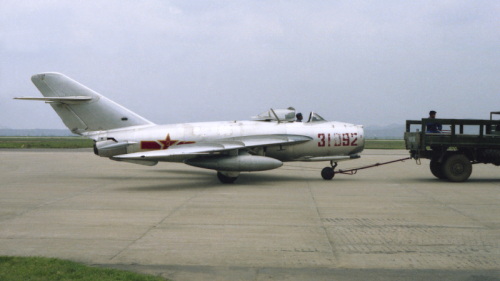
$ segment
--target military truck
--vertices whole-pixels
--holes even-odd
[[[411,158],[418,160],[422,158],[430,159],[430,170],[433,175],[440,179],[446,179],[453,182],[462,182],[468,179],[472,172],[472,165],[480,163],[488,164],[490,163],[500,167],[500,120],[495,120],[500,114],[500,112],[490,112],[490,120],[460,119],[437,119],[424,118],[421,120],[406,120],[406,131],[404,136],[406,149],[410,151]],[[440,133],[428,133],[425,126],[429,123],[441,123],[444,129],[449,128],[449,130],[444,130]]]

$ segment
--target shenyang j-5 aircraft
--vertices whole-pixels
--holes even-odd
[[[94,140],[94,154],[113,160],[152,166],[160,162],[178,162],[197,167],[215,170],[221,183],[233,183],[241,172],[263,171],[281,167],[285,161],[330,161],[330,166],[323,169],[321,174],[324,179],[331,180],[334,176],[334,169],[339,161],[357,159],[364,146],[364,132],[362,126],[339,122],[329,122],[313,111],[305,122],[295,122],[295,108],[270,110],[254,117],[254,121],[237,121],[190,123],[167,125],[157,125],[73,80],[59,73],[42,73],[32,76],[32,81],[44,97],[20,97],[14,99],[44,101],[52,106],[67,127],[74,133]]]

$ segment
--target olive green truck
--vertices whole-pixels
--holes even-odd
[[[410,151],[411,158],[418,160],[422,158],[430,159],[430,169],[433,175],[440,179],[446,179],[453,182],[461,182],[467,180],[470,176],[472,172],[472,165],[480,163],[488,164],[490,163],[500,167],[500,120],[494,120],[500,113],[500,112],[490,112],[490,120],[460,119],[434,119],[424,118],[421,120],[406,120],[406,131],[404,135],[406,149]],[[441,123],[444,130],[440,133],[430,133],[426,132],[426,123]]]

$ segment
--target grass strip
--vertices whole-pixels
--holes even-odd
[[[369,139],[371,140],[365,140],[365,149],[406,149],[404,140],[373,140]]]
[[[89,148],[93,147],[93,140],[88,139],[81,137],[0,137],[0,148]],[[375,140],[369,139],[365,141],[365,149],[405,149],[405,144],[404,140]]]
[[[16,280],[31,281],[57,281],[61,280],[89,281],[100,280],[145,281],[152,281],[167,280],[162,278],[150,275],[144,275],[132,272],[113,269],[108,269],[93,267],[70,261],[52,258],[34,257],[22,257],[0,256],[0,280],[7,280],[12,281]]]
[[[93,145],[93,140],[81,137],[0,137],[0,148],[91,148]]]

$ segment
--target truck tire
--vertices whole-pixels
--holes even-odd
[[[466,156],[459,154],[453,154],[447,158],[443,165],[443,172],[447,179],[453,182],[462,182],[468,179],[472,172],[472,165],[470,161]]]
[[[448,178],[444,175],[443,168],[443,163],[438,162],[438,160],[436,159],[431,159],[430,164],[430,169],[432,174],[436,177],[440,179],[446,179]]]

